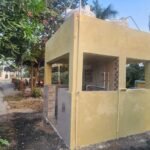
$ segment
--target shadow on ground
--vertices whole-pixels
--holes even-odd
[[[126,138],[122,138],[118,140],[111,141],[99,144],[94,145],[80,149],[83,150],[150,150],[150,132],[146,132],[146,133],[136,135],[127,137]]]
[[[2,116],[0,116],[0,136],[4,138],[9,140],[11,142],[11,146],[9,148],[3,147],[2,150],[67,150],[67,149],[65,145],[62,140],[58,137],[50,125],[43,127],[42,116],[42,114],[40,113],[28,113],[24,114],[19,113],[15,114],[8,115]]]

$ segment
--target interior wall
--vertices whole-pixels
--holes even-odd
[[[109,91],[113,90],[117,90],[118,88],[118,80],[119,76],[118,69],[119,65],[118,64],[118,58],[115,58],[115,59],[107,61],[107,59],[104,60],[106,61],[92,62],[88,63],[84,63],[83,72],[83,85],[86,84],[92,85],[96,85],[102,87],[103,90],[107,90]],[[86,75],[85,76],[86,69],[88,69],[89,67],[89,72],[87,73],[89,73],[91,77],[91,81],[86,81],[85,77]],[[104,89],[103,88],[104,86]]]
[[[83,68],[84,75],[83,76],[83,84],[92,85],[98,85],[102,87],[103,87],[103,78],[104,78],[103,74],[105,70],[105,65],[102,63],[96,62],[98,63],[93,63],[85,64]],[[86,81],[85,77],[88,73],[90,74],[90,79],[91,77],[90,81]],[[89,72],[87,72],[86,73],[86,69],[89,69]]]
[[[104,85],[104,76],[105,68],[105,64],[101,62],[96,62],[98,63],[94,63],[92,67],[93,69],[93,75],[92,73],[93,77],[93,83],[95,84],[99,84],[102,88]]]

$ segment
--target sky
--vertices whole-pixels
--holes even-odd
[[[141,30],[147,32],[149,31],[148,26],[148,21],[150,13],[150,0],[99,0],[101,5],[104,7],[106,7],[110,4],[112,4],[114,9],[118,11],[117,19],[118,18],[132,16],[135,21]],[[129,21],[129,26],[133,28],[136,28],[132,21]],[[93,1],[94,0],[89,0],[90,5]]]

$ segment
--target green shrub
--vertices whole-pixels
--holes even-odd
[[[0,138],[0,146],[9,146],[10,145],[8,141],[4,139]]]
[[[42,96],[41,89],[39,88],[34,88],[32,91],[32,96],[36,98]]]

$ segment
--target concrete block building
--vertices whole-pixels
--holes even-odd
[[[150,131],[150,116],[149,118],[150,110],[150,34],[125,27],[117,24],[113,22],[109,22],[79,14],[76,13],[66,20],[60,28],[46,44],[45,63],[45,92],[44,117],[48,119],[51,122],[65,142],[72,150],[82,147],[124,137]],[[126,89],[126,66],[131,63],[143,63],[145,70],[145,88]],[[52,78],[52,65],[58,63],[68,65],[69,79],[69,84],[56,86],[51,84]]]

